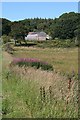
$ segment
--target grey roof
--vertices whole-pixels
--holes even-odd
[[[40,38],[40,36],[45,37],[46,37],[46,33],[44,32],[33,32],[29,35],[33,35],[37,34]]]
[[[38,36],[41,36],[46,37],[46,33],[44,32],[40,32],[39,31]]]

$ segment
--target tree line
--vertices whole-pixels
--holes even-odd
[[[44,19],[40,18],[26,19],[18,21],[15,21],[13,22],[4,18],[0,18],[0,32],[1,30],[1,21],[2,23],[2,35],[5,35],[10,36],[16,38],[14,37],[19,38],[20,36],[23,40],[26,34],[27,36],[28,32],[36,32],[43,31],[45,32],[52,37],[52,39],[56,38],[63,39],[71,39],[78,35],[79,37],[80,29],[80,13],[70,12],[71,13],[66,13],[62,14],[59,18],[51,19],[52,18],[46,19],[46,18]]]

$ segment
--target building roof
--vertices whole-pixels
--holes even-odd
[[[46,33],[44,32],[29,32],[28,35],[33,35],[37,34],[40,38],[40,36],[45,37],[46,37]]]

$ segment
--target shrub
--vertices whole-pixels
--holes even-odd
[[[36,67],[38,70],[40,68],[44,70],[53,70],[53,69],[52,65],[49,64],[45,62],[41,61],[37,59],[29,58],[16,58],[12,61],[11,65],[17,65],[21,67],[23,66],[27,66]]]
[[[10,42],[11,42],[10,37],[6,35],[2,36],[2,39],[4,44]]]
[[[37,47],[46,48],[57,48],[55,47],[59,48],[59,47],[63,48],[74,47],[79,45],[75,45],[75,41],[72,39],[59,39],[57,40],[53,40],[47,41],[43,41],[43,43],[37,43],[36,47],[37,45]]]

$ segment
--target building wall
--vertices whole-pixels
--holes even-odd
[[[32,35],[27,35],[27,37],[25,37],[25,40],[38,40],[38,35],[36,34]]]
[[[38,34],[34,34],[32,35],[27,35],[27,37],[25,37],[25,40],[38,40],[43,41],[41,40],[46,40],[46,37],[42,36],[38,36]]]
[[[46,40],[46,37],[38,37],[38,40],[42,40],[40,41]]]

